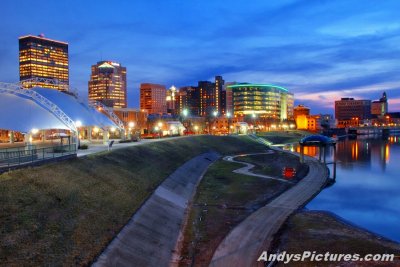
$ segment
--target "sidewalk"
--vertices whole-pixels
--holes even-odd
[[[137,142],[123,143],[119,143],[119,140],[115,140],[113,146],[112,144],[111,150],[120,149],[133,146],[142,145],[155,142],[159,142],[178,139],[188,137],[186,136],[178,136],[176,137],[159,138],[155,139],[141,139],[141,140]],[[89,144],[89,148],[83,150],[79,149],[77,152],[77,157],[81,157],[101,152],[108,151],[108,145],[100,144],[95,144],[91,143],[93,144]]]
[[[108,246],[93,265],[94,267],[111,266],[170,266],[181,231],[181,227],[184,222],[185,213],[196,189],[197,185],[210,164],[219,158],[218,154],[214,152],[208,152],[200,155],[189,160],[168,177],[164,181],[153,193]]]
[[[268,251],[274,236],[288,217],[292,213],[316,195],[321,190],[325,183],[327,178],[327,170],[325,166],[312,158],[308,158],[307,163],[310,167],[308,175],[290,189],[286,191],[272,201],[249,216],[231,231],[220,244],[214,254],[210,266],[214,267],[237,266],[264,266],[265,262],[256,262],[262,251]]]

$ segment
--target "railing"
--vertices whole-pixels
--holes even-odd
[[[7,168],[14,167],[22,165],[30,165],[39,162],[54,159],[76,154],[76,144],[70,144],[68,145],[62,145],[47,147],[38,148],[34,145],[29,145],[22,147],[14,148],[10,148],[0,149],[0,168]]]

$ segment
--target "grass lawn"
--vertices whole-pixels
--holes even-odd
[[[21,266],[30,265],[38,266],[49,265],[88,265],[98,255],[138,208],[160,183],[164,179],[182,164],[196,155],[211,150],[215,150],[223,154],[233,154],[266,151],[264,146],[247,137],[233,137],[197,136],[142,145],[60,162],[37,167],[18,170],[0,175],[0,225],[1,229],[0,248],[0,265],[10,266],[15,265]]]
[[[205,175],[198,188],[189,217],[189,219],[185,233],[185,239],[181,256],[183,257],[180,266],[208,266],[214,252],[222,240],[229,232],[233,228],[240,222],[253,212],[290,187],[290,185],[278,181],[243,175],[232,173],[232,171],[243,166],[241,164],[219,160],[210,167]]]
[[[347,224],[329,213],[314,211],[302,211],[291,216],[283,229],[279,240],[276,240],[277,248],[281,251],[287,251],[287,253],[301,253],[306,250],[324,254],[326,252],[343,254],[351,254],[356,253],[362,256],[367,254],[388,253],[400,254],[400,245],[382,238],[363,230]],[[398,258],[396,263],[390,264],[387,262],[378,263],[380,262],[358,262],[352,265],[339,265],[342,266],[400,266],[400,261]],[[296,266],[315,265],[308,262],[291,262],[289,266]],[[338,262],[335,264],[327,262],[318,262],[318,266],[339,266]],[[288,266],[279,263],[277,266]]]
[[[245,156],[241,157],[237,157],[235,160],[247,162],[256,166],[251,170],[252,172],[276,177],[282,177],[282,171],[284,167],[292,167],[296,169],[296,178],[300,179],[306,176],[308,172],[308,165],[300,163],[299,157],[285,152],[276,151],[272,154],[265,154]]]
[[[297,131],[282,131],[262,132],[257,134],[258,136],[263,138],[273,143],[274,144],[279,144],[296,143],[300,141],[300,139],[301,139],[307,135],[310,135],[311,133],[305,131],[301,131],[295,130]]]

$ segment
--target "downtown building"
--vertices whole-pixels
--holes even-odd
[[[246,116],[255,116],[262,119],[270,119],[278,121],[290,120],[293,119],[293,107],[294,103],[293,94],[283,87],[265,84],[258,84],[242,83],[240,84],[227,85],[227,91],[232,91],[232,98],[233,112],[235,116],[245,117]]]
[[[221,76],[215,76],[214,82],[206,81],[198,81],[199,99],[199,109],[200,107],[199,116],[211,116],[215,111],[218,114],[223,114],[226,110],[226,92],[223,93],[223,89],[224,81]]]
[[[382,96],[379,100],[373,101],[372,100],[371,107],[371,113],[372,115],[381,116],[385,116],[388,112],[388,101],[387,97],[386,92],[383,92]]]
[[[176,113],[178,114],[182,114],[183,110],[187,110],[190,115],[193,116],[199,116],[200,114],[200,97],[198,87],[192,86],[187,86],[183,87],[180,87],[178,92],[176,95],[177,99],[176,100]]]
[[[26,36],[19,37],[19,66],[20,80],[25,88],[29,88],[38,87],[54,89],[61,91],[68,91],[69,81],[69,70],[68,47],[68,43],[46,38],[42,35],[36,36],[28,35]]]
[[[353,126],[357,126],[364,123],[371,118],[371,100],[356,100],[353,98],[341,98],[341,100],[335,101],[335,118],[337,121],[337,127],[342,128]]]
[[[149,83],[141,83],[140,86],[140,109],[145,111],[149,114],[167,114],[167,91],[164,85]]]
[[[91,70],[91,74],[90,79],[88,83],[88,96],[89,100],[98,101],[109,107],[116,108],[127,108],[127,93],[126,72],[126,68],[122,66],[118,63],[111,61],[99,61],[96,65],[92,65]]]

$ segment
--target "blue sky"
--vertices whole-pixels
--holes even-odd
[[[295,0],[263,1],[207,1],[171,1],[140,0],[130,1],[30,1],[6,0],[1,2],[2,10],[2,26],[0,30],[0,81],[9,82],[18,81],[18,36],[44,33],[46,37],[68,42],[70,55],[70,84],[78,89],[82,96],[87,97],[87,84],[90,74],[90,66],[101,60],[114,60],[127,67],[128,85],[128,102],[131,107],[137,107],[139,102],[139,83],[150,82],[179,86],[196,85],[198,80],[211,80],[216,75],[222,75],[226,81],[269,83],[285,86],[295,94],[296,104],[305,104],[311,107],[313,113],[324,112],[333,113],[333,101],[343,96],[376,100],[385,90],[389,98],[389,111],[400,111],[400,19],[398,15],[400,1],[358,0],[331,1]]]

